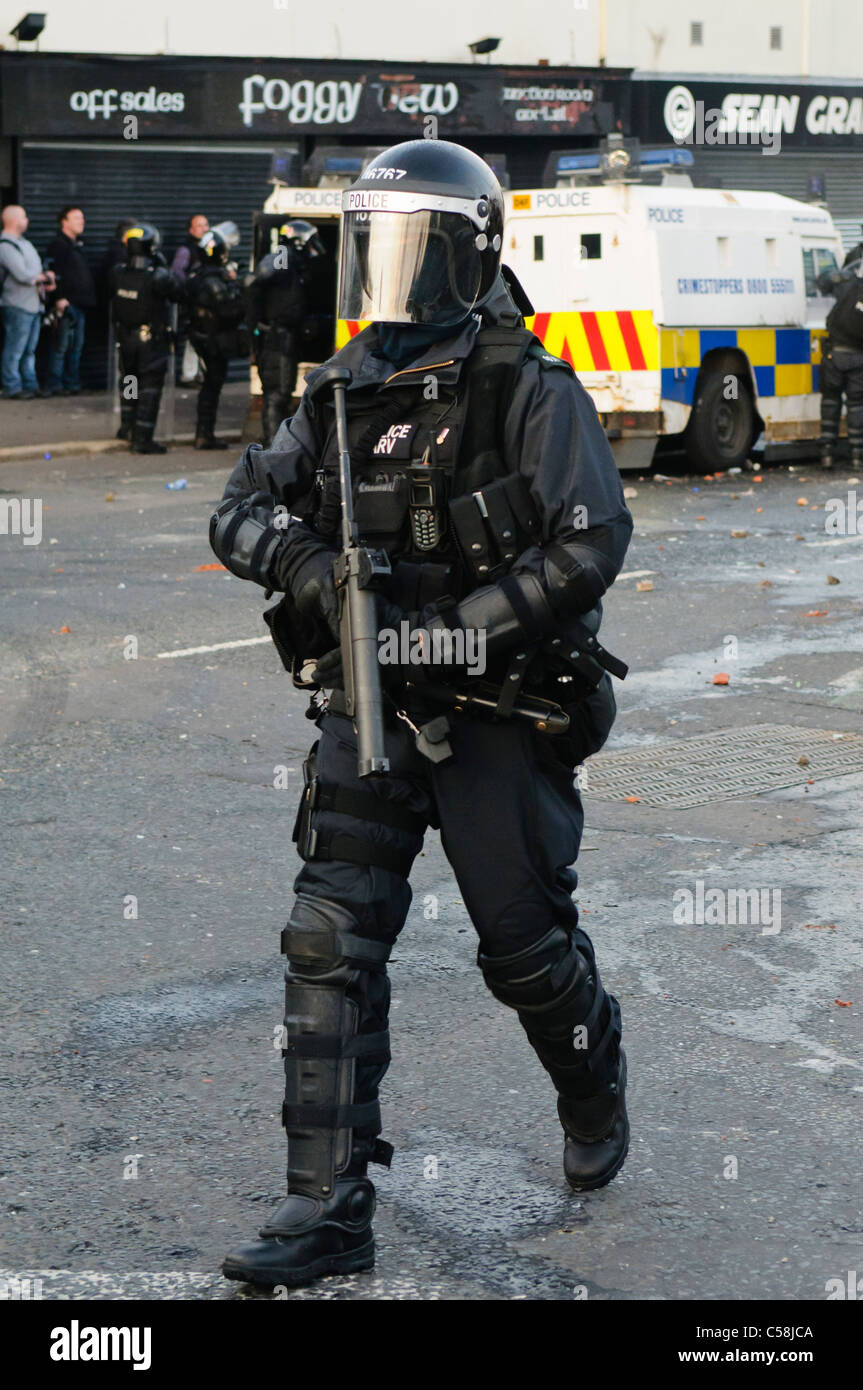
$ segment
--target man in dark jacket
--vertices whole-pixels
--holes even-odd
[[[200,248],[200,240],[209,230],[209,220],[203,213],[196,213],[189,216],[186,234],[174,254],[170,269],[180,282],[184,283],[186,279],[203,260]],[[187,336],[188,324],[184,305],[181,305],[178,316],[178,336],[176,358],[176,366],[178,381],[187,386],[201,381],[201,365]]]
[[[173,274],[182,282],[201,261],[200,240],[209,229],[209,223],[205,214],[197,213],[189,217],[186,234],[173,256],[170,268]]]
[[[58,215],[59,233],[46,250],[46,265],[55,272],[56,289],[51,306],[56,317],[50,354],[47,388],[47,394],[78,394],[81,390],[80,363],[85,337],[86,312],[95,307],[97,301],[96,286],[83,248],[84,214],[77,205],[66,205]]]
[[[350,370],[347,415],[356,522],[362,542],[386,552],[392,570],[378,596],[390,775],[373,779],[358,777],[356,730],[346,711],[336,640],[340,617],[332,567],[339,545],[338,449],[325,367],[310,372],[298,411],[279,428],[270,451],[251,445],[235,468],[211,525],[212,548],[230,571],[285,596],[268,618],[284,661],[314,659],[318,740],[309,755],[295,837],[304,865],[295,882],[296,901],[282,939],[286,968],[284,1124],[288,1141],[288,1195],[255,1241],[235,1249],[223,1263],[226,1277],[269,1285],[303,1285],[322,1274],[368,1268],[374,1261],[372,1163],[390,1164],[391,1146],[381,1141],[378,1087],[389,1062],[387,961],[411,904],[408,876],[428,825],[436,826],[479,939],[478,963],[491,994],[514,1011],[557,1092],[567,1181],[577,1192],[601,1187],[620,1171],[629,1143],[620,1007],[601,982],[593,948],[571,896],[584,817],[572,770],[606,740],[616,708],[607,671],[626,672],[596,641],[602,597],[620,569],[633,527],[614,460],[594,407],[571,370],[526,330],[513,298],[521,289],[502,275],[503,198],[493,173],[477,156],[448,141],[417,140],[384,151],[344,195],[340,318],[372,321],[332,361]],[[457,715],[445,710],[471,699],[474,669],[487,698]],[[406,630],[424,668],[390,640]],[[549,733],[562,711],[569,716],[568,732]],[[468,648],[484,653],[472,668]]]

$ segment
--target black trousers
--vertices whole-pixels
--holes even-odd
[[[848,441],[852,450],[863,451],[863,350],[833,344],[829,338],[825,340],[820,371],[821,407],[821,445],[835,445],[838,438],[843,396],[846,400]]]
[[[198,437],[209,437],[214,433],[220,395],[227,376],[229,358],[215,347],[206,345],[196,340],[193,344],[201,359],[204,379],[198,394],[196,433]]]
[[[312,809],[306,829],[316,832],[314,851],[294,881],[295,892],[337,903],[355,916],[357,934],[391,946],[403,928],[412,897],[408,879],[411,863],[422,847],[422,825],[436,826],[484,957],[511,957],[536,945],[556,927],[574,937],[579,914],[571,896],[578,880],[574,868],[583,829],[583,812],[572,769],[555,754],[552,740],[520,722],[485,723],[466,717],[452,732],[453,761],[434,765],[417,752],[411,730],[400,724],[386,731],[391,774],[381,779],[358,779],[356,736],[350,719],[328,712],[317,722],[321,734],[313,752],[319,788],[366,792],[387,804],[386,824],[333,810]],[[387,1026],[391,990],[386,970],[357,970],[351,992],[358,1009],[358,1033],[381,1033]],[[371,1060],[357,1063],[354,1097],[357,1104],[374,1100],[388,1063]],[[347,861],[345,848],[359,843],[404,856],[397,869]],[[595,1078],[597,1088],[616,1077],[616,1052],[609,1048]],[[371,1153],[374,1138],[355,1131],[355,1160]],[[405,830],[391,813],[395,809],[413,825]],[[578,929],[577,938],[591,952],[590,940]]]
[[[259,348],[256,355],[256,363],[263,392],[262,415],[263,444],[269,446],[281,423],[290,413],[290,405],[297,381],[298,363],[293,335],[285,331],[281,346],[266,345]]]
[[[122,427],[132,430],[139,439],[151,439],[155,430],[169,357],[169,347],[166,339],[159,337],[142,342],[136,330],[124,331],[118,328],[117,333],[119,352],[119,384]]]

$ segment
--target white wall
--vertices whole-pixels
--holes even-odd
[[[468,43],[490,35],[503,38],[494,61],[533,64],[544,56],[554,63],[594,63],[596,16],[589,8],[580,10],[569,0],[545,0],[540,20],[528,0],[444,0],[426,5],[423,0],[300,0],[211,0],[159,0],[131,6],[118,0],[44,0],[48,18],[40,46],[42,50],[153,53],[244,55],[263,57],[308,57],[471,62]],[[22,0],[0,0],[0,36],[13,26],[28,9]],[[15,48],[15,40],[7,39],[6,47]]]
[[[723,0],[720,6],[712,0],[608,0],[608,64],[633,66],[646,72],[748,74],[782,77],[809,76],[863,78],[863,2],[859,0]],[[702,23],[703,42],[700,47],[691,43],[691,21]],[[781,49],[770,48],[770,28],[781,27]]]
[[[491,34],[502,39],[495,62],[532,65],[543,57],[553,64],[597,65],[604,9],[607,63],[651,72],[772,74],[778,76],[863,77],[863,0],[721,0],[599,0],[444,0],[436,4],[423,0],[243,0],[154,0],[148,5],[125,6],[120,0],[45,0],[48,17],[41,50],[95,52],[380,59],[387,61],[470,61],[467,43]],[[0,0],[0,37],[28,10],[23,0]],[[690,45],[690,22],[699,19],[705,28],[702,48]],[[781,25],[783,45],[777,52],[769,48],[770,25]],[[6,37],[5,46],[14,50],[15,41]]]

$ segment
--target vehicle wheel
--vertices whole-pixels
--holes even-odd
[[[702,474],[742,465],[748,455],[756,433],[755,409],[749,383],[736,374],[713,370],[700,382],[684,437],[684,444],[689,461],[695,471]],[[736,389],[729,395],[726,388],[732,379]]]

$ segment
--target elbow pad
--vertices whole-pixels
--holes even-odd
[[[555,615],[546,598],[541,581],[533,573],[525,572],[518,575],[508,575],[497,584],[477,589],[458,604],[453,615],[460,627],[484,632],[487,650],[491,655],[522,643],[535,644],[555,627]],[[422,624],[430,630],[454,625],[442,616],[437,616]]]
[[[278,529],[273,522],[274,499],[269,494],[258,492],[238,503],[234,498],[220,504],[210,521],[210,545],[227,569],[239,577],[252,580],[269,590],[276,589],[274,563],[285,542],[284,531]]]
[[[603,595],[614,576],[612,571],[607,582],[596,561],[604,557],[579,545],[580,556],[574,553],[575,549],[558,543],[546,546],[543,574],[545,588],[549,602],[555,614],[566,615],[585,613],[594,608]]]

